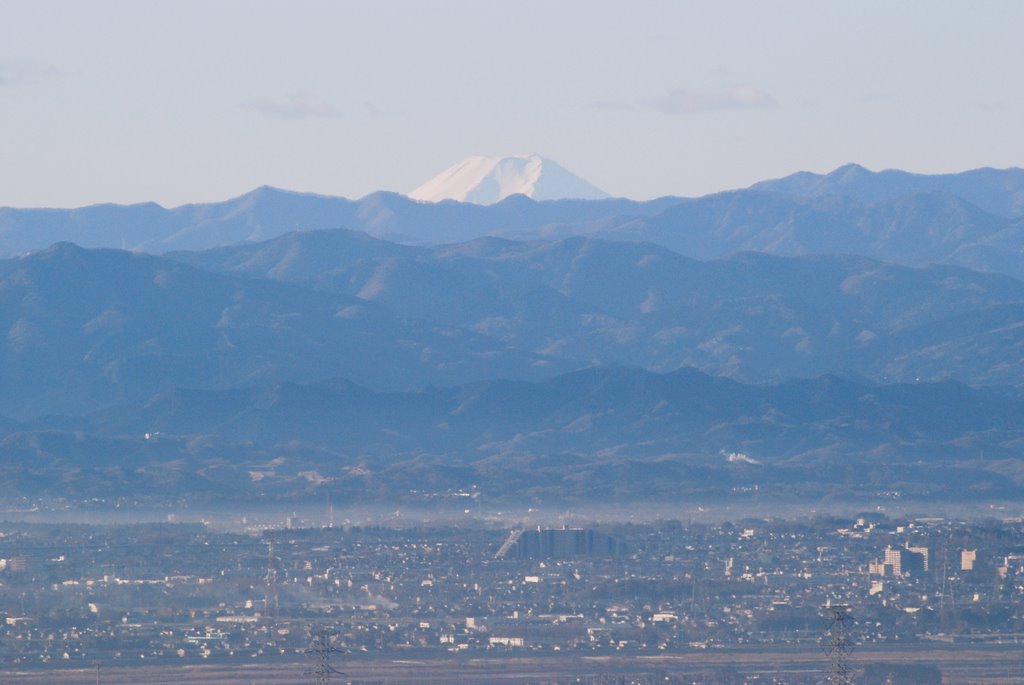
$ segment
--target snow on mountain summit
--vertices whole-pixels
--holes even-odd
[[[479,204],[493,204],[511,195],[522,194],[537,200],[572,199],[607,199],[608,194],[549,159],[533,154],[529,155],[502,157],[475,156],[467,158],[442,172],[410,193],[409,197],[416,200],[434,202],[449,199]]]

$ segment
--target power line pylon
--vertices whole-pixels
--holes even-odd
[[[278,579],[274,553],[274,543],[273,532],[268,532],[268,544],[267,567],[265,582],[264,615],[269,621],[278,618],[279,608]]]
[[[313,663],[305,675],[311,676],[317,685],[329,685],[331,675],[345,675],[331,666],[330,661],[330,654],[339,651],[331,644],[331,632],[324,628],[318,628],[312,631],[310,644],[306,651]]]
[[[853,685],[853,673],[849,663],[849,656],[853,649],[854,645],[850,634],[854,621],[849,605],[841,604],[829,604],[822,607],[822,619],[825,626],[826,634],[824,649],[830,660],[829,669],[825,681],[828,685]]]

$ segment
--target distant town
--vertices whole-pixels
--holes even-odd
[[[962,521],[945,518],[896,518],[871,511],[851,517],[749,518],[712,524],[681,521],[585,526],[498,527],[485,521],[454,526],[313,525],[294,516],[274,527],[261,524],[231,533],[198,523],[153,523],[108,526],[59,523],[4,523],[0,528],[0,673],[69,668],[111,667],[211,663],[292,663],[299,683],[315,636],[325,637],[336,667],[382,659],[550,658],[570,656],[663,657],[722,653],[753,654],[784,650],[809,653],[803,674],[773,675],[767,666],[745,668],[742,661],[697,669],[662,667],[657,680],[672,682],[819,682],[828,668],[828,606],[847,606],[851,618],[846,639],[859,650],[858,668],[886,683],[886,651],[899,647],[994,650],[985,668],[1019,669],[1019,644],[1024,632],[1024,522],[1019,518]],[[914,676],[888,682],[959,682],[939,662],[891,667]]]

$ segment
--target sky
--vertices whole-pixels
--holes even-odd
[[[609,2],[600,0],[430,1],[106,0],[102,1],[0,0],[0,206],[74,206],[155,201],[167,207],[232,198],[262,185],[356,198],[377,190],[409,191],[466,156],[538,153],[556,161],[615,196],[643,199],[665,195],[699,196],[802,170],[826,172],[849,162],[927,174],[986,167],[1024,166],[1024,86],[1022,82],[1024,2],[872,1]]]

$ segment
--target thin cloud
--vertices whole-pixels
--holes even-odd
[[[590,102],[589,106],[591,109],[607,111],[629,111],[635,109],[634,105],[625,102],[608,100]]]
[[[318,96],[310,94],[299,94],[289,99],[276,101],[270,100],[260,100],[252,101],[242,104],[244,108],[272,118],[289,120],[309,118],[333,118],[341,116],[341,112]]]
[[[866,94],[862,97],[862,101],[866,104],[898,104],[897,98],[890,93],[882,92],[872,92]]]
[[[684,89],[672,89],[654,102],[654,107],[663,114],[672,115],[680,115],[719,110],[768,108],[776,106],[775,100],[768,92],[749,86],[739,86],[730,90],[721,92],[703,92]]]
[[[1010,103],[1005,100],[995,100],[975,99],[970,102],[978,110],[985,112],[995,112],[1010,110]]]
[[[367,116],[373,119],[379,119],[391,117],[395,115],[395,112],[382,108],[370,101],[364,101],[362,106]]]
[[[5,62],[0,64],[0,87],[23,85],[31,83],[56,75],[58,71],[53,67],[48,65],[35,63]]]

